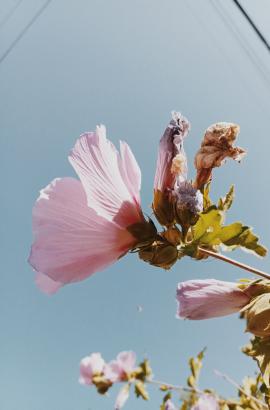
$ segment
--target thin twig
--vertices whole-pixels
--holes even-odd
[[[240,385],[228,376],[225,374],[224,374],[217,370],[214,370],[214,373],[218,376],[222,378],[238,389],[238,390],[248,398],[252,400],[264,408],[268,409],[268,406],[264,403],[252,395],[248,394],[244,389],[242,389]]]
[[[256,274],[260,276],[269,280],[270,280],[270,275],[265,272],[242,263],[235,260],[227,257],[219,253],[216,253],[212,251],[199,247],[198,250],[206,255],[211,256],[215,258],[231,264],[245,270]]]
[[[200,395],[205,394],[205,392],[201,390],[199,390],[195,388],[191,388],[179,385],[175,385],[161,381],[157,380],[147,380],[147,383],[159,386],[159,387],[163,386],[167,388],[168,390],[172,390],[176,391],[183,392],[195,393]]]

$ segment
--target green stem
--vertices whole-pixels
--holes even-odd
[[[264,278],[270,280],[270,276],[269,274],[265,272],[242,263],[235,260],[227,257],[219,253],[214,252],[200,247],[198,247],[199,251],[205,254],[206,255],[211,256],[215,258],[231,264],[245,270],[255,274]]]

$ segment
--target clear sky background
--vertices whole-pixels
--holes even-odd
[[[224,194],[233,182],[236,186],[236,198],[228,221],[242,220],[254,227],[266,246],[270,246],[269,213],[269,130],[270,56],[231,1],[214,1],[216,5],[222,3],[230,18],[228,25],[220,16],[210,0],[79,0],[73,1],[53,0],[44,13],[0,66],[1,170],[1,216],[0,379],[0,410],[111,410],[117,390],[112,391],[109,398],[98,396],[93,389],[80,386],[77,382],[80,358],[92,352],[101,351],[107,361],[114,358],[119,351],[133,349],[141,360],[145,355],[150,358],[156,379],[183,384],[187,375],[187,359],[204,347],[208,347],[206,362],[202,375],[201,387],[213,387],[225,394],[232,394],[232,388],[213,374],[215,368],[239,380],[248,373],[253,375],[255,364],[240,353],[240,348],[248,339],[237,316],[198,322],[176,320],[175,290],[178,282],[185,279],[214,277],[219,279],[234,280],[245,276],[244,272],[218,261],[197,262],[187,259],[179,261],[169,273],[138,261],[137,255],[129,255],[110,268],[78,284],[65,287],[57,294],[50,298],[36,290],[33,279],[34,275],[27,261],[32,238],[31,225],[31,210],[40,189],[57,176],[75,176],[67,160],[68,152],[82,132],[93,129],[100,121],[107,126],[108,136],[117,145],[120,138],[129,143],[140,165],[143,177],[142,200],[144,210],[150,213],[158,141],[169,120],[171,109],[179,110],[191,120],[192,130],[185,145],[189,160],[189,178],[194,176],[193,159],[205,129],[215,121],[232,121],[241,125],[239,144],[249,151],[241,166],[231,161],[215,172],[212,194],[215,199]],[[24,0],[5,26],[0,28],[0,56],[42,4],[42,0]],[[269,39],[270,1],[242,0],[242,3]],[[127,410],[160,408],[161,394],[150,388],[151,403],[138,402],[132,398],[126,405]],[[269,257],[264,260],[237,251],[232,256],[269,272]],[[0,22],[7,14],[16,0],[2,0],[0,4]],[[143,305],[142,313],[137,312],[137,305]],[[237,28],[242,35],[235,34],[231,27]]]

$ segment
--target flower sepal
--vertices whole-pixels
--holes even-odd
[[[104,395],[110,388],[113,384],[110,380],[106,379],[103,375],[94,375],[92,379],[92,382],[96,387],[99,394]]]
[[[166,270],[170,269],[178,259],[179,253],[177,247],[173,245],[166,241],[162,241],[158,240],[153,243],[149,246],[144,248],[139,251],[139,258],[148,263],[157,267],[160,267]]]
[[[152,206],[153,211],[155,216],[159,223],[163,226],[169,226],[173,225],[176,221],[175,214],[175,197],[172,192],[173,191],[167,190],[163,192],[157,189],[155,190],[154,191],[154,196]]]
[[[128,232],[132,234],[133,236],[137,241],[133,249],[138,249],[142,248],[151,244],[157,239],[158,235],[158,233],[154,223],[149,217],[148,220],[144,220],[143,222],[139,222],[131,225],[127,227]]]

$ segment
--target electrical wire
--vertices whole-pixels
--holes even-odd
[[[270,51],[270,45],[267,40],[262,33],[258,27],[243,7],[238,0],[232,0],[247,20],[252,27],[255,32],[260,39],[269,51]]]
[[[3,28],[13,15],[22,2],[24,0],[18,0],[3,19],[0,22],[0,31]]]
[[[48,6],[52,0],[47,0],[43,5],[35,14],[28,23],[22,30],[19,34],[7,49],[2,55],[0,58],[0,64],[4,63],[3,62],[14,48],[15,48],[18,43],[23,37],[26,33],[37,20],[45,10]]]
[[[231,53],[227,51],[224,47],[222,48],[219,41],[218,42],[217,36],[213,34],[212,26],[208,24],[208,22],[202,17],[200,13],[198,13],[198,9],[195,11],[191,5],[191,2],[184,2],[184,4],[189,10],[195,20],[201,25],[204,30],[208,35],[208,36],[216,47],[221,56],[224,60],[231,71],[236,73],[239,79],[243,86],[246,93],[251,94],[253,99],[256,100],[257,104],[262,111],[266,112],[265,104],[263,104],[262,100],[251,86],[250,82],[248,82],[242,74],[240,67],[235,63],[235,59],[232,57]],[[226,63],[230,62],[230,64]]]
[[[267,84],[270,88],[270,72],[265,66],[263,62],[254,51],[247,43],[241,32],[232,20],[228,12],[224,7],[221,1],[217,0],[210,0],[211,3],[216,12],[222,20],[224,24],[228,27],[242,47],[243,50],[257,70],[259,71],[263,79]]]

